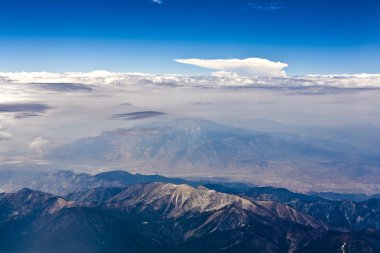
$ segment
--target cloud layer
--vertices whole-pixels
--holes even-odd
[[[175,61],[180,63],[187,64],[209,69],[216,70],[216,74],[227,72],[233,73],[243,77],[286,77],[286,73],[284,69],[288,66],[288,64],[279,62],[274,62],[266,59],[256,58],[247,58],[245,59],[218,59],[214,60],[194,59],[176,59]]]
[[[127,73],[100,71],[96,71],[87,73],[77,72],[55,73],[37,72],[22,72],[0,73],[0,82],[17,84],[36,83],[36,87],[41,88],[41,83],[46,83],[45,87],[46,91],[59,90],[70,90],[79,89],[82,91],[90,90],[95,86],[105,87],[110,86],[115,86],[126,87],[138,85],[139,86],[191,87],[208,88],[233,88],[240,87],[263,88],[271,88],[292,89],[316,87],[340,89],[367,89],[380,88],[380,74],[363,74],[341,75],[316,75],[285,77],[244,77],[226,72],[216,72],[220,75],[207,76],[160,75],[137,73]],[[75,87],[65,87],[70,83],[75,85]],[[1,111],[8,108],[2,108]]]
[[[95,71],[86,73],[76,72],[57,73],[37,72],[30,73],[24,72],[0,73],[0,143],[0,156],[12,163],[16,161],[25,164],[43,160],[43,155],[46,150],[84,138],[98,135],[102,132],[132,127],[137,124],[145,124],[155,119],[159,121],[174,118],[196,118],[207,119],[245,127],[251,126],[251,119],[259,118],[304,125],[351,124],[361,122],[380,124],[379,108],[380,82],[380,75],[371,74],[282,77],[243,77],[236,74],[225,73],[212,76],[157,75],[153,74]]]

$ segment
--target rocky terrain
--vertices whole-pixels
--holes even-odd
[[[275,188],[230,188],[216,184],[194,187],[189,185],[158,182],[132,184],[127,187],[107,187],[93,188],[60,196],[28,189],[23,189],[17,192],[0,194],[0,251],[6,253],[37,252],[41,253],[82,252],[210,252],[380,252],[379,213],[380,201],[375,199],[360,203],[344,201],[333,201],[313,196],[309,196]],[[349,221],[345,220],[346,214]]]
[[[301,194],[292,192],[286,189],[282,189],[270,187],[258,187],[241,189],[224,187],[218,185],[208,184],[210,185],[205,185],[211,189],[216,189],[222,192],[231,193],[255,201],[271,201],[284,204],[313,217],[320,221],[326,222],[337,229],[344,231],[345,230],[354,230],[358,231],[369,228],[371,229],[380,230],[380,198],[374,198],[359,202],[348,199],[340,200],[332,200],[324,198],[318,196]]]

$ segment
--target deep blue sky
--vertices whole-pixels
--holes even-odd
[[[288,73],[293,75],[339,73],[380,73],[380,0],[280,0],[276,1],[264,0],[165,0],[160,4],[145,0],[0,0],[0,71],[88,71],[98,69],[104,69],[112,71],[133,71],[159,73],[185,73],[189,74],[206,73],[202,70],[173,62],[173,58],[235,58],[258,57],[289,63]]]

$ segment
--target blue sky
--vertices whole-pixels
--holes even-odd
[[[355,1],[351,0],[321,1],[281,0],[277,1],[259,0],[163,0],[160,4],[147,0],[63,0],[49,1],[1,0],[0,5],[0,71],[89,71],[97,69],[104,69],[112,71],[131,71],[159,73],[202,74],[208,72],[199,68],[178,64],[172,59],[181,58],[238,58],[259,57],[290,64],[287,71],[290,75],[358,73],[380,73],[380,0]]]

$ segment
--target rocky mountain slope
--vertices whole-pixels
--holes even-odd
[[[296,193],[294,193],[286,189],[282,189],[270,187],[258,187],[242,189],[224,187],[213,184],[205,185],[212,189],[216,189],[222,192],[231,193],[255,201],[274,201],[291,207],[303,213],[310,215],[320,221],[326,222],[337,229],[346,230],[356,230],[371,229],[380,230],[380,198],[369,199],[361,202],[356,202],[348,199],[339,201],[326,199],[321,197]]]
[[[177,184],[186,184],[195,187],[204,185],[206,188],[232,195],[239,196],[257,202],[266,201],[265,207],[271,210],[279,215],[279,206],[281,211],[293,212],[294,210],[312,217],[321,224],[327,224],[331,227],[343,231],[353,230],[357,231],[365,229],[373,229],[380,230],[380,203],[379,199],[368,199],[364,201],[354,201],[349,199],[339,200],[330,200],[318,196],[295,193],[285,189],[269,187],[251,187],[248,185],[237,185],[240,187],[232,187],[234,183],[226,183],[226,185],[211,183],[207,183],[203,181],[191,181],[175,178],[169,178],[156,175],[147,175],[133,174],[123,171],[113,171],[92,175],[81,173],[80,174],[68,171],[60,171],[56,172],[42,172],[30,177],[13,178],[13,180],[8,180],[5,184],[8,190],[16,191],[24,187],[30,188],[69,198],[79,202],[103,202],[121,192],[124,187],[131,186],[138,183],[159,182]],[[211,199],[207,199],[203,202],[211,201]],[[1,189],[5,185],[0,184]],[[201,188],[197,188],[201,194]],[[133,187],[128,190],[132,191]]]
[[[144,252],[344,252],[380,252],[380,234],[375,230],[368,229],[357,231],[341,231],[305,213],[286,205],[267,200],[258,201],[231,194],[223,193],[203,187],[196,188],[186,185],[177,185],[169,183],[147,183],[132,185],[126,188],[99,188],[71,194],[65,197],[57,197],[51,194],[25,189],[15,193],[0,193],[0,251],[6,253],[51,253],[70,252],[93,253]]]

